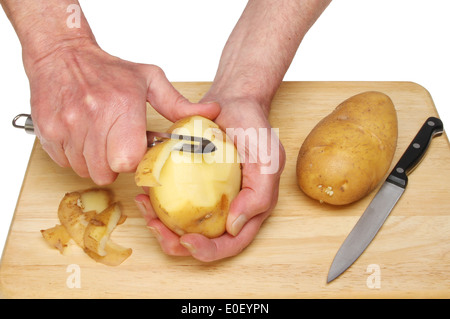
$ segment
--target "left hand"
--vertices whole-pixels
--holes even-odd
[[[278,190],[280,178],[285,162],[285,152],[277,136],[272,132],[267,113],[257,102],[240,99],[227,102],[221,101],[221,111],[215,121],[224,131],[228,128],[244,129],[239,132],[249,132],[254,129],[258,137],[263,130],[268,138],[259,138],[255,141],[246,139],[235,135],[235,143],[242,160],[242,188],[238,195],[231,203],[225,233],[219,237],[211,239],[199,234],[187,234],[179,236],[170,230],[160,221],[152,208],[148,196],[144,194],[138,195],[135,200],[146,220],[148,226],[158,240],[164,252],[169,255],[185,256],[190,255],[201,261],[213,261],[236,255],[252,242],[259,230],[264,220],[268,217],[275,206],[278,199]]]

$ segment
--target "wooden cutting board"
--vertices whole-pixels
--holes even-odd
[[[128,219],[114,231],[112,237],[117,243],[133,249],[133,254],[120,266],[114,267],[98,264],[88,257],[74,244],[70,245],[69,254],[62,255],[43,241],[40,231],[58,224],[57,207],[65,193],[95,186],[91,181],[77,177],[70,168],[61,168],[54,164],[37,141],[34,145],[1,262],[0,275],[0,292],[3,297],[20,298],[254,298],[315,298],[320,297],[343,298],[450,298],[450,165],[449,141],[446,135],[434,138],[428,152],[420,165],[410,176],[408,188],[372,243],[363,254],[345,273],[330,284],[326,283],[327,273],[337,251],[375,194],[376,190],[360,201],[344,207],[334,207],[319,203],[305,196],[296,186],[295,165],[298,151],[304,139],[319,120],[328,114],[342,101],[355,94],[370,90],[382,91],[392,98],[398,112],[399,130],[398,146],[392,165],[398,160],[427,117],[437,115],[432,99],[424,87],[408,82],[284,82],[274,100],[270,118],[272,126],[279,129],[279,135],[287,154],[287,161],[281,180],[279,201],[271,216],[266,220],[254,241],[238,256],[211,263],[203,263],[190,257],[172,257],[164,254],[146,226],[134,203],[134,196],[142,191],[134,185],[133,174],[123,174],[110,186]],[[208,89],[210,83],[175,83],[176,88],[191,101],[197,101]],[[165,130],[170,123],[150,110],[148,116],[153,130]]]

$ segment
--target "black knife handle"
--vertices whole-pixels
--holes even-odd
[[[425,122],[398,162],[386,180],[402,188],[406,188],[408,180],[407,175],[417,166],[427,150],[431,140],[434,136],[443,133],[443,124],[441,120],[435,117],[429,117]]]

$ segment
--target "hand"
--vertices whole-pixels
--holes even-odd
[[[112,56],[101,50],[96,44],[72,42],[54,51],[26,68],[30,80],[32,113],[36,134],[45,150],[55,162],[64,167],[71,166],[80,177],[91,177],[96,184],[103,185],[113,182],[119,173],[134,171],[147,149],[146,132],[146,104],[147,100],[162,115],[172,121],[194,114],[200,114],[206,117],[215,118],[220,110],[218,104],[192,104],[177,92],[169,82],[160,68],[156,66],[128,62]]]
[[[202,261],[212,261],[236,255],[249,245],[256,235],[262,223],[269,215],[277,202],[279,181],[285,162],[285,152],[277,137],[270,134],[270,125],[266,114],[261,106],[251,101],[239,100],[221,104],[222,109],[215,121],[224,131],[228,128],[241,128],[258,132],[260,128],[268,130],[267,139],[260,142],[251,140],[249,145],[242,137],[236,136],[235,141],[238,151],[244,160],[242,172],[243,176],[241,191],[231,204],[226,226],[227,232],[218,238],[209,239],[199,234],[186,234],[180,237],[168,229],[157,217],[151,206],[148,196],[141,194],[136,197],[136,202],[146,218],[147,224],[158,240],[164,252],[170,255],[186,256],[190,255]],[[269,153],[271,162],[264,164],[268,160],[260,155]],[[270,151],[266,152],[269,145]],[[256,154],[251,150],[257,150]]]

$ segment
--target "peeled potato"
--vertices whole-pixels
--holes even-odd
[[[388,171],[396,149],[398,132],[396,111],[393,103],[388,96],[380,92],[365,92],[349,98],[336,107],[334,111],[319,122],[306,138],[299,151],[296,168],[298,184],[305,194],[322,202],[337,205],[343,205],[352,203],[362,198],[371,192],[380,182]]]
[[[136,185],[149,187],[149,196],[153,207],[160,220],[170,229],[179,235],[187,233],[199,233],[210,238],[218,237],[225,232],[226,221],[230,204],[240,190],[241,184],[241,174],[240,159],[234,144],[222,130],[213,122],[200,116],[192,116],[176,122],[169,128],[168,132],[177,134],[204,137],[215,143],[216,151],[211,153],[192,153],[175,150],[186,141],[167,140],[149,149],[138,166],[135,176]]]

